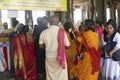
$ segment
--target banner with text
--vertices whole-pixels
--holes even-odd
[[[39,10],[54,11],[67,11],[67,4],[66,0],[0,0],[0,9],[15,10]]]

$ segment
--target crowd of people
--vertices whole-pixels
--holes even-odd
[[[29,26],[23,24],[16,20],[15,19],[12,23],[12,27],[8,29],[7,23],[4,23],[4,30],[2,30],[0,34],[3,35],[9,36],[11,44],[10,47],[12,55],[11,61],[13,73],[15,73],[15,76],[16,80],[20,79],[21,80],[120,80],[120,62],[112,56],[114,55],[115,56],[116,51],[119,51],[120,47],[120,36],[119,29],[116,25],[114,20],[110,19],[109,21],[104,24],[102,24],[102,22],[98,20],[94,21],[91,19],[87,19],[82,22],[81,23],[78,30],[75,28],[72,22],[64,22],[63,27],[59,26],[59,18],[54,15],[49,17],[38,17],[37,20],[37,25],[35,25],[32,33],[29,33]],[[0,71],[2,72],[6,67],[5,58],[4,60],[4,55],[0,53]],[[107,50],[110,46],[107,45],[114,43],[112,42],[116,43],[115,44],[110,51]],[[49,27],[48,25],[49,22]]]

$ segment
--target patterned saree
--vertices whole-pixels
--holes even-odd
[[[66,50],[67,54],[68,52],[68,57],[69,59],[67,63],[68,67],[68,72],[69,80],[71,80],[77,78],[77,73],[76,68],[74,63],[74,59],[77,52],[76,45],[74,41],[75,40],[72,40],[69,33],[67,32],[66,32],[68,39],[70,43],[70,47],[67,49]]]
[[[35,55],[36,57],[35,53],[36,54],[35,52],[33,39],[32,35],[31,35],[27,33],[27,41],[26,43],[26,39],[24,35],[22,34],[19,35],[13,39],[14,51],[14,60],[15,72],[17,80],[19,78],[23,80],[35,80],[37,79],[36,66],[36,62],[35,58],[36,60]]]
[[[84,45],[86,49],[87,50],[83,52],[81,48],[81,52],[83,53],[83,60],[80,60],[77,65],[78,76],[79,80],[98,80],[98,76],[100,67],[100,54],[98,50],[98,45],[99,43],[98,38],[96,33],[90,30],[81,34],[83,35],[79,37],[78,40],[81,44],[82,45]]]

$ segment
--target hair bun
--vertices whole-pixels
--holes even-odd
[[[90,29],[92,29],[94,24],[94,21],[91,19],[86,19],[83,24],[85,25]]]

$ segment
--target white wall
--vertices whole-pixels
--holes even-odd
[[[33,24],[37,24],[37,19],[38,17],[42,17],[46,15],[46,11],[32,11],[33,19]]]
[[[32,13],[33,17],[33,24],[37,24],[36,20],[38,17],[42,17],[46,15],[46,11],[32,11],[33,15]],[[1,10],[2,17],[1,21],[2,19],[2,23],[7,22],[9,27],[11,27],[10,20],[10,18],[8,16],[8,10]],[[18,14],[18,17],[16,19],[21,23],[25,24],[25,11],[21,11],[19,10],[17,14]]]

